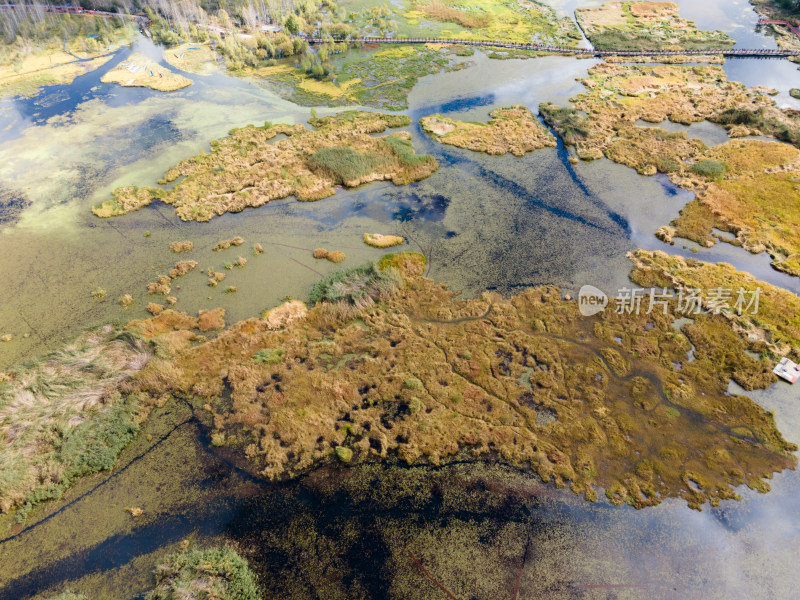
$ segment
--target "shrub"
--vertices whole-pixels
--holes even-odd
[[[710,178],[719,178],[727,172],[729,168],[728,165],[723,162],[709,159],[704,159],[690,166],[692,172],[699,175]]]
[[[285,354],[285,350],[281,348],[270,348],[260,350],[254,355],[253,360],[266,364],[276,364],[281,362]]]

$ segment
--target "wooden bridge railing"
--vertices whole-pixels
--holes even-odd
[[[436,44],[481,46],[537,51],[575,55],[606,56],[692,56],[722,55],[728,57],[754,57],[783,58],[793,56],[800,56],[800,51],[796,51],[777,49],[719,49],[697,50],[657,50],[623,51],[560,47],[560,46],[504,42],[485,40],[411,37],[407,38],[369,37],[343,38],[325,38],[300,36],[311,44],[319,44],[331,41],[370,44],[425,44],[429,43]]]

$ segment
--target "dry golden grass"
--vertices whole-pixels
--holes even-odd
[[[240,246],[245,243],[245,239],[239,236],[237,236],[229,240],[224,240],[217,243],[213,249],[215,251],[221,251],[232,247],[236,247]]]
[[[439,21],[456,23],[468,29],[475,29],[488,27],[491,21],[491,15],[483,13],[479,14],[474,14],[434,1],[429,4],[425,4],[418,7],[428,18]]]
[[[403,236],[365,233],[363,237],[364,243],[370,246],[378,248],[387,248],[405,243],[405,239]]]
[[[176,242],[172,242],[169,248],[171,252],[178,253],[182,253],[192,251],[194,247],[193,241],[186,241]]]

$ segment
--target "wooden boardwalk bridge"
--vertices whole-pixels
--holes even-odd
[[[779,49],[719,49],[697,50],[652,50],[630,51],[603,50],[592,48],[576,48],[526,43],[516,43],[487,40],[413,37],[405,38],[373,37],[328,38],[300,36],[311,44],[320,44],[332,41],[365,44],[437,44],[478,46],[509,49],[517,49],[569,55],[577,55],[601,57],[606,56],[642,57],[653,56],[698,56],[721,55],[727,58],[785,58],[795,56],[800,56],[800,50],[796,51]]]
[[[516,43],[488,40],[415,37],[392,38],[388,37],[369,37],[326,38],[301,35],[297,36],[311,44],[322,44],[330,41],[362,44],[436,44],[478,46],[496,48],[525,50],[559,54],[601,57],[608,56],[635,57],[664,56],[698,56],[721,55],[727,58],[784,58],[800,56],[800,50],[768,49],[733,49],[729,48],[698,50],[665,50],[661,49],[630,51],[605,50],[593,48],[577,48],[527,43]],[[147,17],[140,14],[116,13],[86,9],[80,6],[47,6],[45,12],[74,14],[92,16],[128,18],[138,20],[143,27],[147,24]],[[788,21],[765,19],[758,20],[758,25],[771,24],[786,26],[800,38],[800,29]],[[0,4],[0,11],[19,9],[21,5],[11,4]]]

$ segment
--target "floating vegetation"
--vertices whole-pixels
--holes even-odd
[[[205,75],[214,72],[217,58],[215,54],[208,43],[187,43],[181,45],[169,48],[163,54],[164,60],[171,65],[183,71]]]
[[[423,129],[439,142],[494,155],[501,155],[510,152],[516,156],[522,156],[526,153],[545,147],[555,147],[557,143],[554,137],[534,116],[527,107],[515,105],[509,108],[497,109],[490,113],[490,121],[486,124],[453,120],[438,114],[421,118],[420,123]]]
[[[180,261],[176,263],[174,268],[170,270],[169,277],[174,280],[187,274],[196,268],[198,265],[197,261],[191,260],[187,260],[183,261]]]
[[[240,246],[245,243],[245,239],[239,236],[237,236],[229,240],[224,240],[217,243],[213,249],[215,251],[221,251],[232,247],[236,247]]]
[[[557,288],[530,289],[508,300],[488,292],[475,300],[457,300],[449,290],[422,277],[424,257],[417,255],[386,255],[379,266],[368,265],[329,276],[314,288],[309,312],[296,300],[232,327],[214,339],[176,353],[167,379],[158,386],[207,398],[214,415],[214,440],[242,451],[264,478],[285,478],[301,473],[325,460],[358,462],[373,457],[396,457],[408,463],[437,463],[456,456],[476,460],[491,453],[514,465],[528,465],[544,479],[594,499],[596,486],[606,489],[612,502],[643,507],[660,503],[666,497],[683,497],[693,508],[736,496],[733,487],[744,484],[766,492],[765,476],[796,464],[794,446],[779,435],[771,415],[747,398],[726,393],[730,377],[760,388],[774,380],[767,363],[752,358],[744,351],[753,348],[724,315],[708,314],[681,333],[673,328],[676,306],[649,314],[617,314],[613,309],[591,318],[580,317],[576,303],[562,300]],[[697,349],[697,361],[685,363],[691,339]],[[233,405],[217,399],[228,385]],[[679,372],[673,364],[684,361]]]
[[[253,253],[254,255],[258,255],[263,254],[264,250],[263,246],[259,243],[255,243],[253,247]]]
[[[156,303],[148,303],[146,310],[152,314],[152,315],[156,316],[160,314],[164,311],[165,307],[164,305]]]
[[[387,248],[405,243],[405,238],[401,236],[379,234],[365,233],[363,237],[364,243],[370,246],[378,248]]]
[[[181,253],[188,252],[193,250],[194,246],[193,241],[186,241],[176,242],[172,242],[169,248],[171,252],[177,253]]]
[[[226,278],[226,274],[223,272],[219,272],[209,269],[208,272],[208,278],[209,276],[208,285],[211,287],[217,287],[218,283],[222,282]]]
[[[101,301],[105,299],[107,294],[105,289],[101,288],[97,288],[91,292],[92,299],[96,301]]]
[[[309,121],[316,129],[310,130],[299,124],[292,126],[267,124],[262,127],[250,126],[232,130],[231,136],[212,143],[212,152],[184,160],[165,175],[164,182],[171,182],[182,176],[186,177],[172,189],[123,187],[115,190],[112,199],[93,209],[97,216],[110,217],[141,208],[156,199],[175,206],[177,215],[184,220],[209,221],[213,216],[259,206],[275,199],[295,195],[298,200],[316,200],[332,195],[337,184],[352,187],[374,180],[391,180],[398,186],[426,178],[439,167],[432,156],[414,154],[407,132],[400,132],[381,137],[371,136],[392,127],[406,126],[411,122],[407,116],[351,111]],[[280,134],[288,137],[270,144],[266,142]]]
[[[236,267],[242,268],[246,265],[248,261],[243,257],[239,256],[241,257],[236,258],[238,259],[232,264]]]
[[[147,286],[147,291],[149,295],[159,294],[167,296],[171,293],[171,281],[170,277],[161,275],[156,282],[149,283]]]
[[[722,49],[733,46],[735,41],[723,31],[708,31],[698,30],[693,22],[679,17],[679,5],[674,2],[648,2],[614,0],[597,7],[576,8],[575,13],[577,21],[594,47],[603,50],[634,51],[647,50],[689,50]]]
[[[539,107],[543,117],[569,145],[574,145],[578,157],[587,160],[604,157],[637,169],[640,174],[667,173],[676,184],[696,192],[698,198],[685,207],[671,227],[660,228],[658,236],[668,242],[676,235],[710,246],[717,240],[711,235],[713,227],[734,234],[735,242],[753,252],[770,251],[775,268],[796,275],[800,274],[800,231],[795,227],[797,208],[792,200],[800,171],[800,160],[796,149],[786,145],[749,140],[733,142],[709,149],[699,139],[689,139],[683,132],[671,133],[657,127],[642,127],[634,125],[639,119],[657,124],[667,119],[676,123],[687,124],[708,120],[726,125],[731,136],[770,135],[800,146],[800,119],[792,113],[780,110],[763,90],[750,89],[739,83],[727,81],[723,69],[711,66],[628,66],[600,64],[591,68],[583,83],[587,91],[573,98],[574,108],[558,107],[547,102]]]
[[[313,251],[312,255],[316,259],[326,259],[331,262],[337,264],[343,262],[346,258],[345,252],[337,251],[329,251],[323,248],[318,248]]]
[[[121,306],[126,308],[132,305],[134,301],[133,297],[129,294],[125,294],[118,299],[118,302]]]
[[[223,291],[227,294],[237,293],[237,287],[235,286],[229,286]]]
[[[123,87],[146,87],[154,90],[167,92],[174,91],[187,87],[192,84],[191,80],[164,67],[141,53],[133,53],[126,62],[121,63],[103,75],[101,79],[102,83],[116,83]]]

